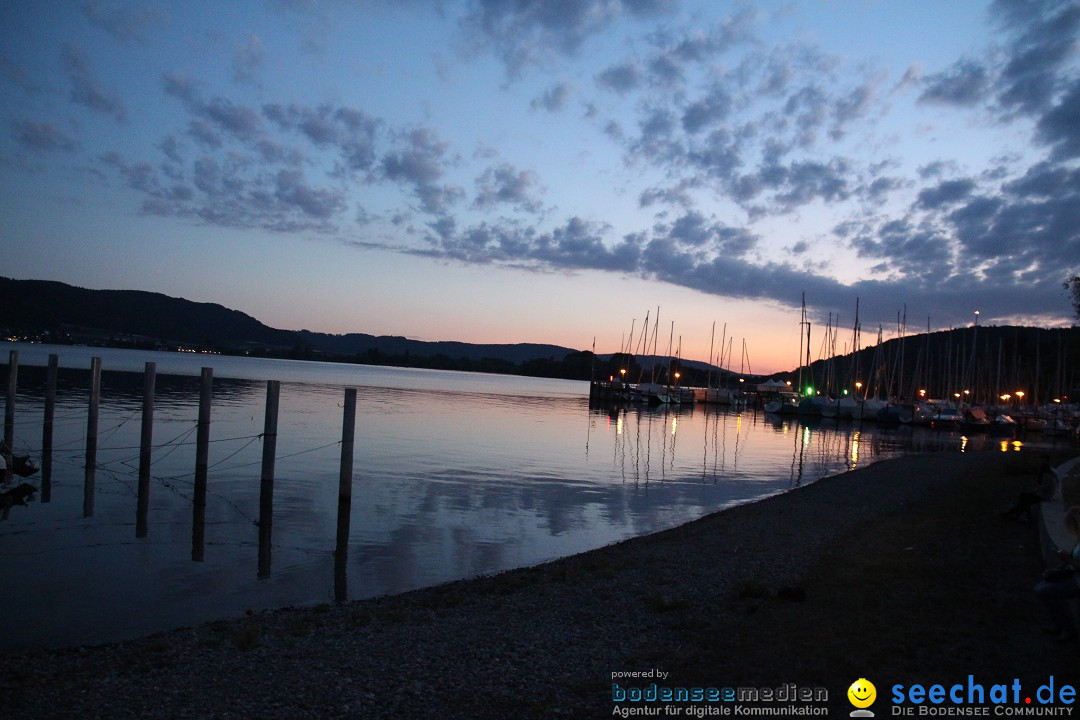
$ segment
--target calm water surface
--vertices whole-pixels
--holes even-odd
[[[672,526],[884,458],[911,451],[954,450],[994,441],[948,433],[832,422],[806,424],[749,410],[739,412],[702,406],[671,409],[589,409],[587,383],[466,373],[184,354],[0,343],[0,361],[7,363],[10,349],[19,351],[15,449],[40,459],[46,362],[50,352],[60,356],[51,501],[15,507],[0,525],[0,647],[19,649],[110,641],[261,609],[375,596],[530,565]],[[266,380],[281,380],[270,572],[259,577],[259,497]],[[214,369],[204,560],[192,561],[193,486],[200,369],[204,365]],[[334,572],[343,397],[346,386],[358,389],[353,491],[346,562]],[[136,491],[142,400],[142,372],[146,360],[157,363],[153,458],[148,537],[135,538]],[[90,359],[101,356],[103,369],[93,516],[84,517],[84,473]]]

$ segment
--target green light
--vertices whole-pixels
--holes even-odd
[[[844,395],[846,395],[848,394],[848,390],[846,389],[844,389],[843,392]]]
[[[811,386],[807,386],[806,390],[806,394],[809,395],[813,395],[814,393],[814,388]]]

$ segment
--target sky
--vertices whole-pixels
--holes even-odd
[[[981,324],[1069,325],[1072,309],[1062,283],[1080,270],[1080,3],[1057,0],[815,0],[742,3],[711,0],[284,0],[250,1],[4,0],[0,10],[0,276],[61,281],[87,288],[147,290],[238,309],[275,328],[490,343],[537,342],[599,352],[640,351],[646,312],[660,350],[703,361],[732,345],[730,366],[768,374],[798,365],[802,297],[812,324],[812,357],[825,356],[824,327],[836,326],[836,352],[852,348],[857,305],[861,348],[897,334]]]

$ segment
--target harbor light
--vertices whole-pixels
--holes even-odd
[[[1006,393],[1000,396],[1000,399],[1005,402],[1008,402],[1011,397],[1011,395]]]
[[[925,389],[921,389],[918,391],[921,398],[925,398],[926,396],[926,391]]]
[[[1018,399],[1018,401],[1022,403],[1025,395],[1024,391],[1020,390],[1016,390],[1015,394]]]

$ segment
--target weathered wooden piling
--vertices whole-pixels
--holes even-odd
[[[41,491],[41,503],[51,502],[52,459],[55,413],[56,393],[58,374],[58,354],[50,354],[48,358],[42,438]]]
[[[85,517],[91,517],[94,512],[94,500],[98,426],[98,418],[100,399],[101,375],[101,357],[93,357],[91,361],[91,381],[87,425],[83,512]]]
[[[267,382],[267,394],[263,438],[262,466],[260,488],[259,545],[258,577],[269,577],[271,562],[271,544],[273,513],[273,492],[280,382],[271,380]]]
[[[345,393],[342,432],[336,543],[335,552],[335,599],[339,601],[347,601],[347,556],[350,528],[356,408],[357,392],[355,388],[346,388]]]
[[[15,404],[17,388],[18,361],[19,355],[17,350],[10,350],[9,355],[9,369],[5,409],[4,442],[9,452],[14,452],[14,438]],[[13,470],[12,463],[6,463],[4,472],[3,481],[10,482],[13,477]]]
[[[196,444],[196,458],[194,484],[192,541],[192,561],[204,561],[205,537],[205,517],[207,486],[209,442],[213,372],[212,368],[202,367],[201,372],[200,395]]]
[[[148,534],[148,519],[150,484],[150,468],[152,456],[153,419],[156,376],[156,362],[145,362],[139,465],[137,492],[136,537],[143,538]]]

